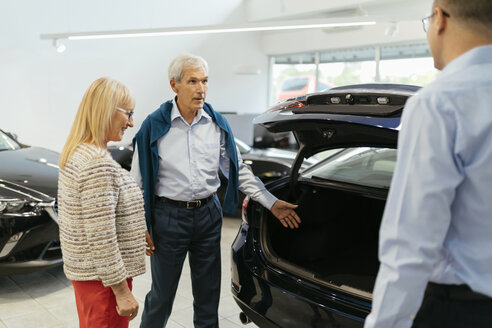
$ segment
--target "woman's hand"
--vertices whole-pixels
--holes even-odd
[[[128,316],[130,321],[137,317],[139,305],[129,288],[126,280],[118,284],[111,287],[115,296],[117,305],[116,308],[117,313],[121,316]]]

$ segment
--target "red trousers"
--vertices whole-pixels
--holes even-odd
[[[110,287],[104,287],[101,281],[72,281],[74,289],[80,328],[128,328],[129,324],[129,316],[119,316],[116,310],[116,300],[113,292]],[[130,291],[132,288],[132,280],[130,277],[127,281]]]

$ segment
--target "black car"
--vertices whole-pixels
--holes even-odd
[[[236,138],[235,141],[243,159],[243,162],[250,167],[254,174],[258,177],[265,183],[287,175],[298,152],[290,150],[271,148],[262,149],[258,148],[252,148],[244,142]],[[114,160],[118,162],[125,169],[130,170],[132,161],[133,151],[133,147],[131,143],[126,145],[114,145],[107,147]],[[217,192],[218,198],[222,201],[225,195],[226,178],[221,175],[221,186]],[[319,158],[314,157],[303,162],[302,166],[305,168],[319,161]],[[244,195],[240,193],[240,199],[239,206],[241,206]],[[240,208],[238,208],[238,215]]]
[[[267,188],[276,196],[299,205],[296,210],[302,221],[299,229],[287,229],[258,203],[246,199],[243,208],[243,222],[232,246],[232,295],[242,311],[241,318],[244,323],[251,320],[261,327],[362,327],[365,319],[371,309],[372,292],[379,266],[377,254],[379,228],[396,160],[396,147],[402,109],[407,99],[417,91],[418,87],[401,85],[370,84],[335,88],[282,103],[254,120],[272,131],[293,131],[300,148],[290,175],[272,182]],[[333,150],[330,157],[299,173],[302,160],[327,150]]]
[[[0,271],[0,275],[6,275],[31,272],[45,269],[63,264],[59,240],[56,209],[56,202],[58,171],[57,165],[59,154],[43,148],[32,147],[19,143],[11,135],[0,130]]]
[[[249,165],[253,171],[262,181],[267,182],[276,178],[287,175],[291,165],[297,155],[296,151],[271,148],[262,149],[258,148],[252,148],[244,142],[236,138],[235,141],[245,164]],[[130,170],[133,156],[133,147],[131,143],[124,145],[112,145],[108,147],[108,150],[111,154],[114,160],[118,162],[125,170]],[[304,164],[305,165],[313,164],[315,159],[311,159],[311,161]]]

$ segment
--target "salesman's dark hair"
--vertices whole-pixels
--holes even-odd
[[[491,33],[492,25],[492,0],[435,0],[433,8],[438,7],[450,14],[451,18],[462,22],[472,28],[478,28],[479,30],[488,29],[485,31]]]

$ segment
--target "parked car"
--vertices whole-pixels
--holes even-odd
[[[372,292],[379,266],[378,257],[378,232],[396,160],[397,139],[402,110],[407,98],[417,91],[418,87],[401,85],[370,84],[336,88],[279,104],[254,121],[273,131],[293,131],[300,146],[298,156],[289,175],[271,183],[267,188],[278,197],[299,205],[296,210],[302,221],[300,228],[291,230],[284,228],[272,214],[257,203],[246,198],[243,207],[243,222],[232,246],[231,277],[233,297],[242,310],[240,317],[243,322],[251,320],[261,327],[362,327],[365,319],[371,309]],[[329,157],[300,173],[301,160],[327,150],[334,150]]]
[[[280,90],[277,96],[277,101],[282,101],[287,99],[296,97],[310,93],[321,91],[335,86],[328,82],[318,79],[315,86],[316,76],[295,76],[293,77],[289,77],[284,79],[280,87]]]
[[[265,183],[287,175],[290,169],[292,163],[297,155],[296,151],[272,148],[260,149],[251,147],[241,140],[236,138],[234,139],[243,159],[244,163],[250,167],[255,175],[261,179]],[[124,145],[113,145],[108,147],[108,149],[114,159],[125,169],[130,170],[132,161],[133,151],[132,143]],[[225,196],[226,178],[221,175],[221,186],[217,192],[218,198],[222,201]],[[310,160],[303,163],[303,168],[310,166],[319,160],[318,158],[311,158]],[[237,215],[239,215],[242,202],[244,195],[240,193],[240,201]]]
[[[41,148],[27,146],[16,141],[12,135],[0,130],[0,271],[0,275],[6,275],[31,272],[45,269],[62,264],[56,209],[56,201],[58,170],[57,165],[59,154],[53,151]]]

